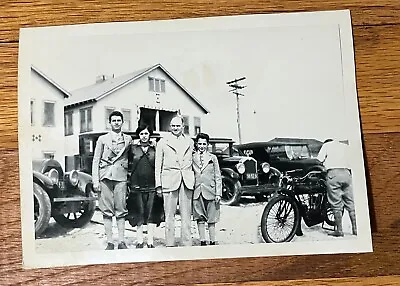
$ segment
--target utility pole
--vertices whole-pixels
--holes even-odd
[[[228,84],[232,89],[228,91],[231,92],[236,95],[236,99],[237,115],[237,123],[239,140],[239,144],[243,143],[242,142],[241,134],[240,117],[240,111],[239,100],[239,96],[244,96],[244,94],[238,92],[238,90],[240,90],[246,87],[247,86],[244,86],[238,85],[238,81],[239,82],[246,79],[246,77],[240,77],[242,78],[232,80],[227,82],[226,84]]]

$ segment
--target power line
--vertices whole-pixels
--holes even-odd
[[[247,87],[248,86],[239,85],[238,82],[239,82],[246,79],[246,77],[243,77],[236,79],[226,82],[232,89],[228,91],[236,95],[237,123],[238,131],[239,143],[242,143],[241,133],[240,116],[239,97],[240,96],[244,96],[244,94],[238,92],[238,90],[241,90]]]

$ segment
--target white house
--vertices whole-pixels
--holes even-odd
[[[30,101],[32,144],[32,159],[36,159],[53,158],[60,162],[64,166],[64,139],[64,122],[63,118],[64,110],[64,99],[70,96],[69,92],[67,91],[41,71],[36,66],[31,66],[31,96]]]
[[[170,119],[176,114],[181,114],[185,122],[185,133],[193,136],[201,130],[202,117],[209,112],[203,105],[160,64],[128,74],[118,77],[102,75],[97,77],[95,84],[71,92],[71,96],[65,100],[64,114],[65,128],[65,154],[71,156],[79,153],[79,135],[92,131],[97,132],[109,130],[108,116],[114,110],[120,110],[124,115],[124,122],[123,131],[134,131],[140,123],[150,124],[156,132],[162,133],[168,131]]]

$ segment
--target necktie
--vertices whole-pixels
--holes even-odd
[[[200,160],[201,168],[203,168],[204,162],[203,153],[200,153]]]

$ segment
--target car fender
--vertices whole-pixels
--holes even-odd
[[[53,188],[53,183],[49,177],[37,171],[33,171],[33,181],[35,181],[46,188],[51,189]]]
[[[239,177],[238,173],[233,170],[230,168],[221,168],[221,175],[224,175],[230,178],[230,179],[237,180],[239,179]]]
[[[78,172],[79,181],[79,185],[82,190],[87,191],[88,186],[91,190],[93,190],[93,185],[92,176],[86,173],[80,171],[76,171]]]
[[[281,173],[277,168],[270,166],[270,173],[271,177],[273,175],[275,175],[279,177],[282,175],[282,171]]]

